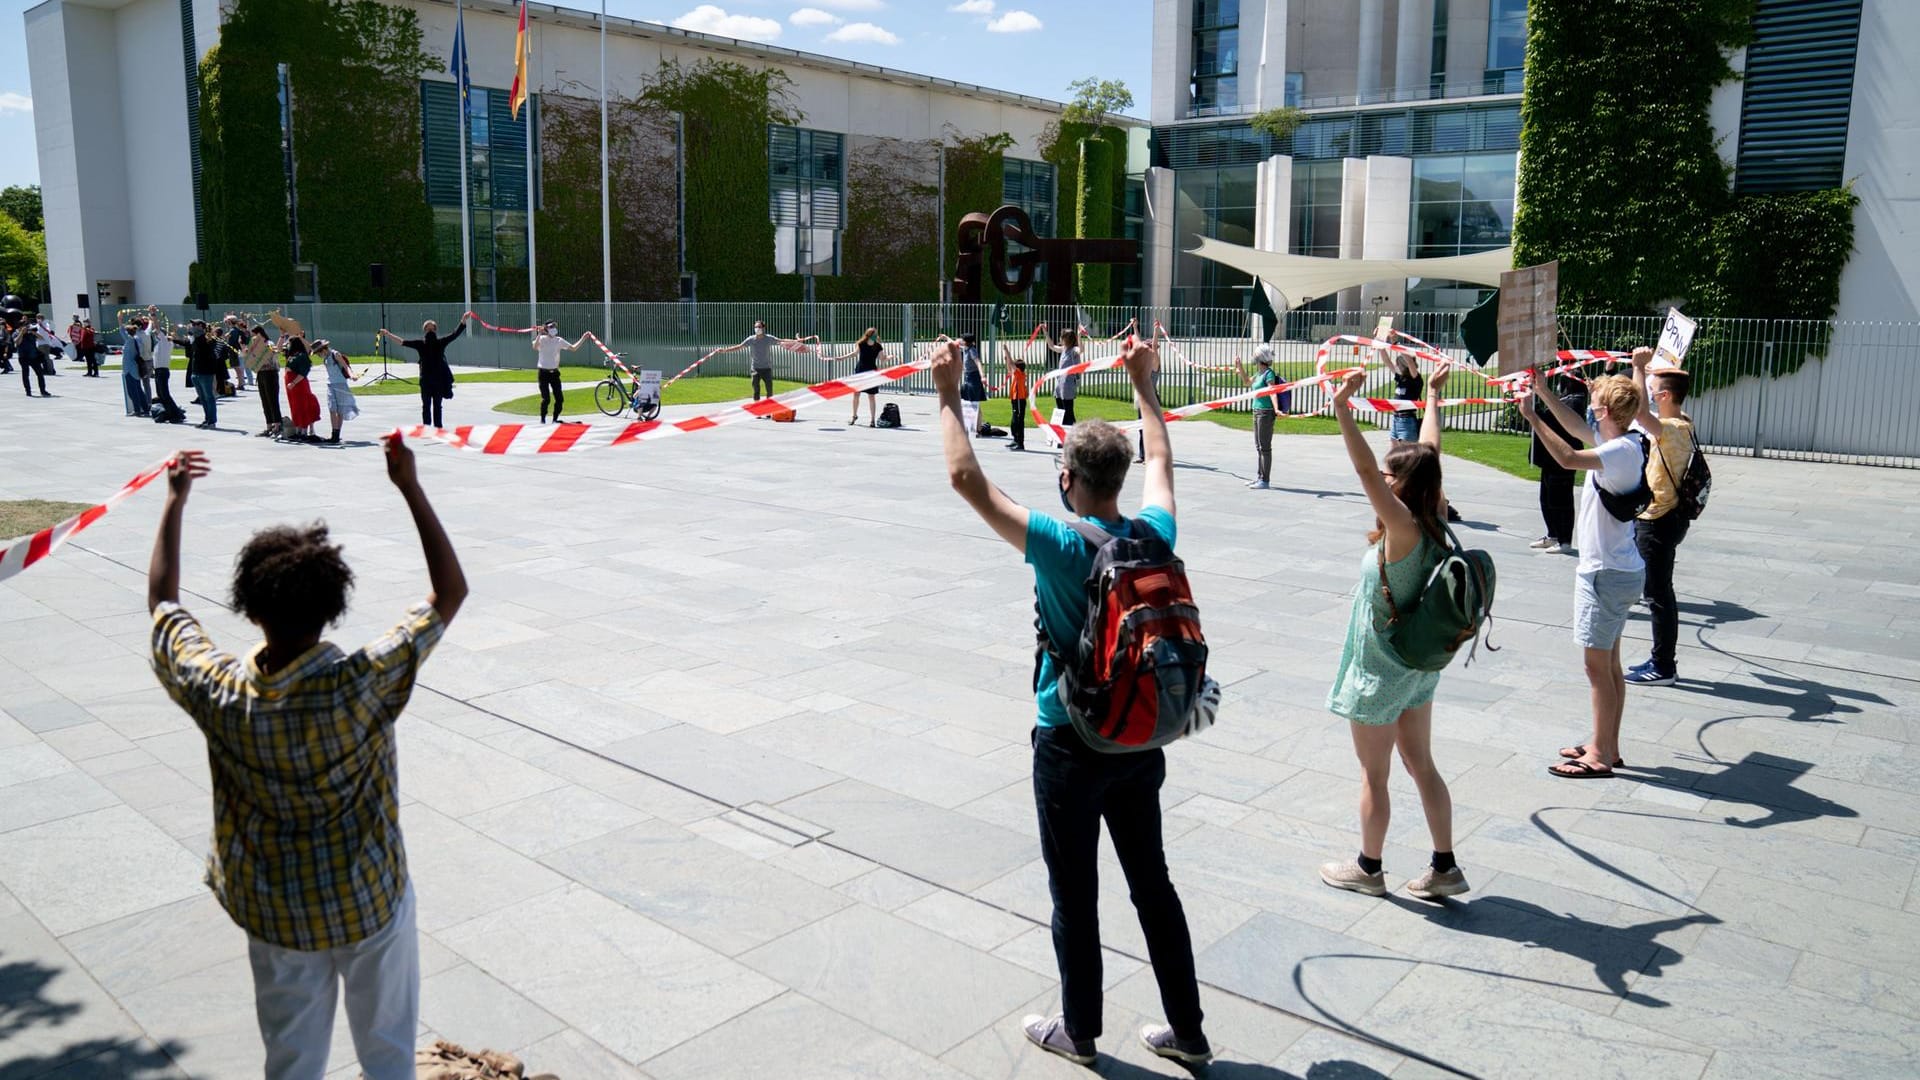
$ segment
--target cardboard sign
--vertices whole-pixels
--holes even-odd
[[[640,375],[637,396],[640,400],[654,402],[661,400],[661,390],[662,372],[658,370],[641,370]]]
[[[1557,300],[1558,260],[1536,266],[1503,272],[1500,279],[1498,324],[1498,370],[1503,374],[1517,372],[1552,359],[1557,349]]]
[[[1649,370],[1670,367],[1679,367],[1689,348],[1697,330],[1697,323],[1679,312],[1678,308],[1670,308],[1666,321],[1655,349],[1654,359],[1649,366]]]

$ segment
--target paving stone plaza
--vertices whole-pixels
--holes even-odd
[[[1031,574],[948,489],[927,398],[901,398],[906,430],[844,429],[842,406],[620,450],[510,461],[419,445],[421,478],[453,536],[473,590],[399,723],[403,819],[422,932],[422,1035],[520,1053],[532,1071],[581,1078],[1075,1077],[1079,1068],[1027,1046],[1018,1019],[1059,1005],[1030,780]],[[1475,889],[1447,905],[1338,892],[1319,883],[1316,865],[1356,849],[1358,772],[1345,722],[1323,710],[1371,517],[1336,438],[1281,437],[1274,491],[1246,491],[1253,455],[1247,433],[1195,422],[1174,426],[1181,536],[1225,698],[1216,729],[1168,751],[1167,857],[1191,922],[1218,1077],[1910,1077],[1920,1073],[1920,584],[1920,472],[1716,457],[1714,499],[1680,553],[1681,685],[1629,691],[1622,776],[1588,783],[1547,776],[1554,751],[1588,732],[1587,687],[1570,633],[1573,560],[1527,549],[1541,530],[1534,484],[1448,457],[1448,492],[1500,569],[1493,652],[1441,679],[1433,750],[1453,789],[1459,859]],[[129,501],[47,562],[0,587],[0,1077],[250,1077],[262,1071],[245,940],[200,881],[212,814],[204,740],[149,672],[145,570],[161,499],[157,488]],[[0,498],[98,499],[177,446],[205,447],[215,473],[195,487],[185,520],[185,601],[230,650],[258,640],[222,603],[235,550],[258,526],[324,517],[344,543],[359,585],[337,640],[351,648],[382,631],[427,589],[419,546],[371,439],[419,414],[414,398],[366,397],[341,449],[256,440],[258,405],[228,401],[216,433],[121,419],[117,380],[60,377],[52,400],[0,397]],[[1100,869],[1108,994],[1100,1075],[1182,1075],[1133,1036],[1160,1008],[1124,883],[1109,849]],[[980,448],[990,476],[1032,507],[1056,508],[1051,455],[1007,453],[997,440]],[[1425,864],[1428,840],[1412,787],[1398,771],[1385,869],[1396,887]],[[532,386],[461,384],[447,421],[493,423],[488,407]],[[335,1037],[335,1076],[356,1076],[344,1020]],[[1635,613],[1626,659],[1643,659],[1648,624]]]

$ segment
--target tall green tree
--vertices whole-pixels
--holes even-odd
[[[41,193],[38,185],[13,185],[0,190],[0,213],[4,213],[30,232],[42,232],[44,228]]]
[[[0,276],[5,278],[6,291],[36,297],[42,293],[47,274],[47,266],[44,233],[27,230],[9,214],[0,214]]]

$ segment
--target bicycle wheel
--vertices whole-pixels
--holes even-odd
[[[636,404],[636,413],[641,420],[648,421],[655,420],[661,413],[661,404],[657,401]]]
[[[623,388],[611,378],[596,385],[593,395],[596,406],[607,417],[618,417],[626,407],[628,400]]]

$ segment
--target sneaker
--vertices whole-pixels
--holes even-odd
[[[1370,874],[1363,871],[1354,859],[1340,862],[1329,862],[1320,866],[1320,876],[1324,883],[1335,888],[1356,892],[1371,896],[1384,896],[1387,891],[1383,872]]]
[[[1021,444],[1009,443],[1007,446],[1007,450],[1016,452],[1025,450]]]
[[[1406,893],[1421,899],[1433,900],[1468,892],[1470,887],[1462,872],[1457,866],[1445,872],[1437,871],[1430,866],[1418,877],[1405,884]]]
[[[1532,542],[1529,547],[1538,550],[1551,550],[1559,547],[1559,541],[1551,536],[1544,536]]]
[[[1158,1056],[1190,1064],[1206,1064],[1212,1060],[1213,1053],[1209,1044],[1204,1037],[1194,1040],[1181,1039],[1169,1025],[1146,1025],[1140,1031],[1141,1041],[1149,1051]]]
[[[1031,1013],[1023,1019],[1023,1027],[1027,1038],[1041,1048],[1080,1065],[1090,1065],[1096,1061],[1097,1055],[1093,1041],[1073,1041],[1066,1031],[1063,1014],[1046,1017]]]
[[[1661,687],[1674,685],[1677,680],[1677,671],[1662,672],[1650,662],[1633,668],[1625,675],[1624,680],[1628,685]]]

